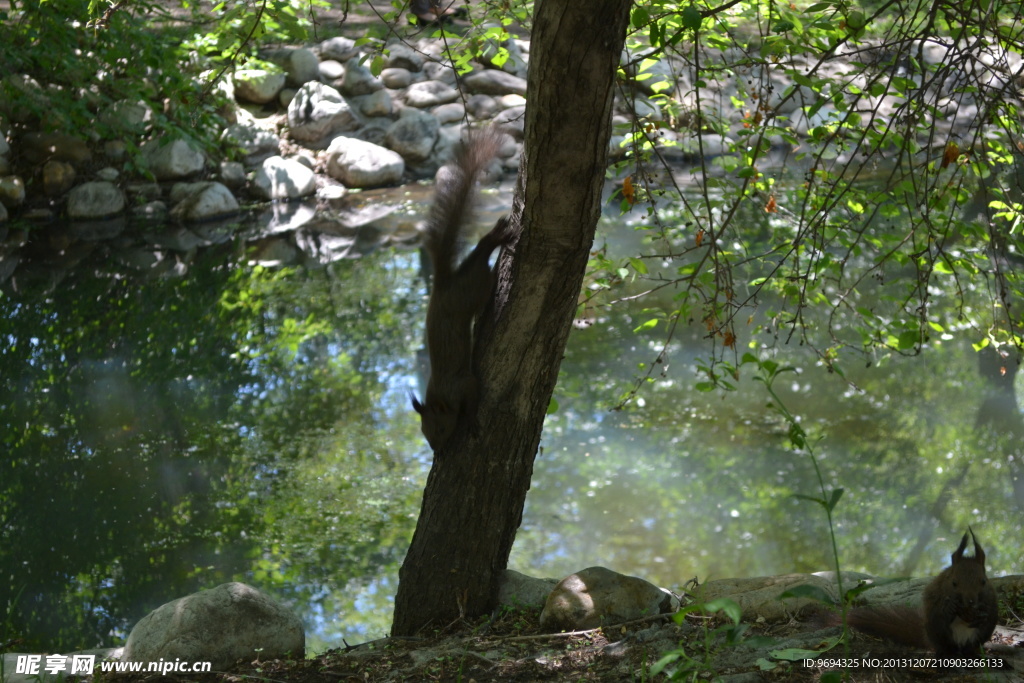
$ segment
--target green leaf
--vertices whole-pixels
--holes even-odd
[[[631,21],[633,27],[638,29],[643,27],[649,22],[650,18],[649,12],[646,7],[640,6],[636,6],[632,12]]]
[[[549,405],[547,409],[546,414],[552,414],[558,411],[559,407],[558,401],[552,396],[549,402]]]
[[[899,334],[897,344],[897,348],[900,350],[906,350],[914,348],[920,342],[920,331],[916,330],[907,330]]]
[[[833,511],[842,496],[844,492],[844,488],[837,488],[832,491],[830,499],[826,507],[830,512]]]
[[[646,275],[648,272],[648,268],[646,264],[643,260],[634,257],[630,257],[629,261],[634,270],[639,273]]]
[[[683,26],[694,31],[699,31],[703,18],[700,12],[695,5],[691,4],[684,8],[681,14],[682,22]]]
[[[742,617],[742,610],[736,602],[728,598],[719,598],[703,604],[702,609],[707,612],[713,613],[719,611],[723,611],[737,626],[740,622]]]

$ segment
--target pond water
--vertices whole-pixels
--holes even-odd
[[[384,636],[389,628],[398,567],[412,533],[431,456],[409,404],[409,391],[420,391],[425,300],[418,252],[403,239],[327,264],[279,266],[265,239],[206,240],[158,269],[141,269],[128,244],[111,241],[62,250],[37,233],[30,239],[47,258],[26,259],[0,288],[0,400],[3,458],[0,462],[0,624],[0,643],[15,637],[45,652],[113,644],[147,611],[173,598],[229,580],[243,580],[279,597],[304,616],[311,651]],[[665,327],[636,331],[649,307],[671,307],[672,291],[595,312],[571,334],[555,397],[559,408],[548,418],[510,568],[533,575],[555,577],[598,564],[676,589],[692,578],[708,579],[830,569],[833,557],[823,508],[794,495],[821,496],[811,459],[788,446],[786,425],[750,366],[742,366],[735,391],[698,391],[699,366],[712,352],[701,325],[675,332],[663,372],[623,409],[612,410],[662,348]],[[845,379],[828,372],[805,347],[741,333],[736,347],[793,367],[774,388],[808,432],[827,487],[845,489],[834,515],[842,567],[887,575],[927,574],[941,570],[968,522],[984,545],[994,574],[1019,572],[1021,521],[1005,459],[1013,446],[994,438],[993,411],[1021,420],[1013,395],[982,374],[968,332],[931,344],[918,357],[848,361]],[[637,253],[641,237],[610,210],[597,236],[615,257]],[[479,221],[488,224],[509,198],[490,195]],[[416,219],[416,207],[388,218],[407,227]]]

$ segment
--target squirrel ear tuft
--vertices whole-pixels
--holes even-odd
[[[965,533],[958,547],[951,557],[954,562],[963,558],[963,554],[967,546],[968,539],[968,535],[969,534]]]
[[[413,407],[416,412],[422,415],[424,411],[425,407],[422,403],[420,403],[414,395],[410,394],[411,401]]]

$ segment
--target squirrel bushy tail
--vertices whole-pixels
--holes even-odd
[[[462,241],[462,232],[472,207],[472,196],[476,182],[496,155],[501,142],[500,133],[491,129],[470,132],[465,142],[458,146],[452,163],[439,170],[436,184],[435,195],[424,237],[424,245],[433,260],[435,282],[450,279],[456,267],[456,262]]]
[[[501,134],[493,128],[471,133],[456,154],[453,163],[439,172],[434,201],[424,237],[424,247],[432,263],[434,275],[426,322],[427,344],[431,370],[423,403],[413,398],[413,407],[421,416],[421,429],[435,452],[451,437],[460,421],[475,418],[478,388],[472,362],[475,342],[475,324],[492,297],[495,287],[495,276],[489,264],[490,253],[513,238],[510,222],[503,216],[461,263],[457,264],[464,226],[472,204],[471,200],[476,180],[496,154],[501,142]]]

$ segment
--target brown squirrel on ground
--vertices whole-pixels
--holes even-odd
[[[438,176],[434,202],[425,231],[424,245],[433,265],[433,285],[427,311],[426,332],[431,371],[423,403],[412,397],[413,408],[421,415],[421,430],[435,452],[448,441],[460,420],[474,417],[477,401],[478,387],[472,364],[475,322],[493,296],[496,277],[489,264],[489,257],[495,249],[508,243],[512,236],[507,217],[501,218],[461,263],[457,263],[463,226],[469,213],[473,188],[477,178],[494,158],[501,143],[501,134],[493,129],[471,133],[458,150],[452,165],[442,169]]]
[[[991,638],[997,622],[998,606],[996,592],[987,581],[984,552],[974,536],[973,531],[969,529],[974,545],[974,557],[964,557],[969,535],[965,533],[957,549],[952,555],[952,563],[924,588],[921,609],[906,607],[864,607],[851,609],[847,615],[847,623],[852,627],[863,632],[907,645],[934,650],[938,657],[977,657],[981,646]]]

